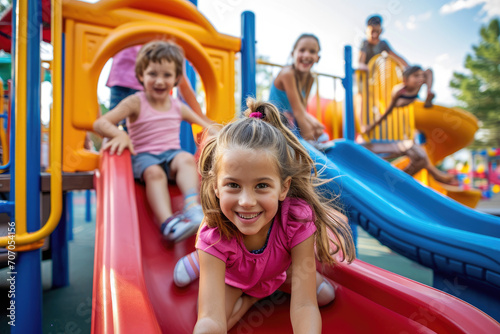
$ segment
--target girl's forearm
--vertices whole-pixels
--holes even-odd
[[[295,310],[291,310],[291,320],[294,334],[311,333],[321,333],[322,326],[321,317],[319,310],[317,305],[310,305],[301,307]]]
[[[306,115],[305,116],[306,112],[303,110],[293,110],[292,112],[295,119],[300,122],[300,121],[304,119]]]
[[[223,324],[219,324],[214,320],[210,318],[200,318],[197,322],[193,331],[193,334],[223,334],[227,332],[227,331]]]

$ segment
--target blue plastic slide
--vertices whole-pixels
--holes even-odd
[[[404,256],[432,269],[434,273],[434,286],[466,301],[477,307],[499,321],[500,317],[500,219],[468,208],[424,186],[410,176],[394,167],[365,148],[350,141],[338,140],[334,146],[326,151],[327,158],[306,142],[302,142],[317,163],[318,169],[324,166],[324,177],[335,178],[329,185],[329,190],[341,195],[341,199],[349,214],[351,222],[358,224],[383,244]]]

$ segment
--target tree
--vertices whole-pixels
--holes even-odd
[[[449,86],[454,90],[454,95],[460,101],[460,106],[474,114],[481,121],[484,134],[481,138],[477,139],[474,146],[489,146],[500,147],[500,24],[499,19],[492,19],[488,25],[481,27],[480,32],[481,40],[478,46],[473,46],[473,54],[468,54],[465,61],[465,68],[469,70],[468,74],[455,72]]]

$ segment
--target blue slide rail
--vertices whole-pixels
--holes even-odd
[[[481,213],[464,206],[422,185],[413,178],[380,158],[368,150],[348,140],[338,140],[333,147],[326,151],[326,156],[313,148],[306,141],[302,142],[318,165],[318,169],[324,166],[324,178],[335,178],[329,184],[328,191],[340,194],[351,221],[358,224],[383,244],[406,257],[432,269],[434,273],[434,287],[449,293],[472,304],[499,321],[500,317],[500,249],[500,218]]]

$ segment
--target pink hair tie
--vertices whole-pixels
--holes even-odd
[[[263,119],[264,117],[264,115],[260,112],[252,112],[249,116],[250,118],[254,118]]]

